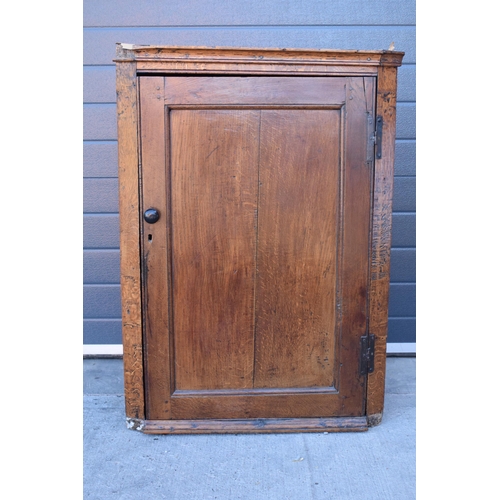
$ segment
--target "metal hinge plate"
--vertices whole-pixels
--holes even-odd
[[[383,120],[381,116],[377,116],[376,120],[375,135],[375,155],[377,159],[381,159],[382,157],[382,140],[383,124]]]
[[[360,366],[360,375],[366,375],[374,371],[374,364],[375,342],[375,334],[369,334],[361,337],[361,343]]]

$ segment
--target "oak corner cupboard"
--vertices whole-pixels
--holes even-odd
[[[118,44],[116,54],[123,351],[127,426],[148,433],[197,433],[361,431],[381,422],[384,401],[396,100],[396,74],[405,53],[390,51],[267,49],[148,46]]]

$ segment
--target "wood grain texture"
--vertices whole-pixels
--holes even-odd
[[[370,77],[363,78],[353,77],[348,79],[347,86],[345,138],[343,193],[343,223],[342,246],[340,303],[341,319],[340,348],[342,363],[340,370],[340,378],[343,382],[342,391],[345,396],[346,405],[352,397],[355,401],[359,396],[361,391],[365,395],[365,380],[359,373],[360,345],[360,337],[367,333],[369,272],[369,247],[372,165],[367,147],[368,137],[372,134],[374,105],[375,79]]]
[[[317,417],[362,415],[364,402],[364,378],[357,373],[360,353],[359,337],[366,332],[371,163],[367,165],[369,127],[366,113],[373,113],[374,78],[329,79],[339,109],[287,109],[280,78],[256,86],[253,102],[273,103],[276,109],[211,109],[182,108],[182,96],[191,83],[191,78],[167,79],[169,99],[179,106],[169,110],[168,131],[164,124],[160,77],[143,77],[140,81],[151,81],[141,100],[143,183],[144,209],[155,199],[155,207],[166,213],[171,227],[171,258],[165,225],[157,223],[144,232],[144,303],[146,310],[146,355],[148,417],[163,418],[170,413],[173,419],[208,418]],[[219,82],[223,87],[211,103],[238,101],[241,88],[226,77]],[[238,394],[237,390],[263,388],[283,390],[283,394]],[[301,85],[305,96],[309,95],[310,79],[294,80],[297,102]],[[170,174],[165,177],[165,149],[170,152]],[[345,250],[341,258],[337,253],[340,233]],[[202,80],[197,88],[198,95],[207,95]],[[222,395],[212,391],[228,389],[236,392]],[[248,102],[251,85],[241,99]],[[175,368],[168,383],[168,366]],[[343,270],[339,276],[336,270],[340,262]],[[171,259],[172,279],[167,273]],[[341,393],[334,389],[341,380]],[[171,307],[171,325],[166,318]],[[262,97],[262,85],[269,91]],[[157,255],[152,255],[155,240]],[[335,311],[340,303],[341,316]]]
[[[170,337],[168,254],[169,227],[168,200],[167,196],[169,179],[166,171],[168,159],[166,153],[165,134],[164,79],[160,77],[139,78],[141,129],[141,154],[142,176],[141,180],[142,196],[141,213],[150,208],[158,209],[161,218],[156,224],[149,224],[141,217],[143,303],[145,323],[144,333],[145,351],[145,368],[148,374],[146,381],[146,413],[148,418],[170,418],[171,369],[169,365],[171,336]],[[157,186],[163,186],[160,191]]]
[[[390,258],[392,219],[392,205],[394,162],[394,144],[396,121],[396,102],[397,72],[395,68],[380,68],[377,85],[377,114],[383,117],[383,131],[382,158],[375,161],[375,172],[373,192],[372,231],[370,277],[371,281],[370,290],[370,333],[375,335],[375,351],[374,372],[368,375],[367,392],[367,415],[383,414],[384,399],[388,313]],[[380,418],[371,419],[375,422],[380,422]]]
[[[150,69],[159,68],[158,63],[164,63],[170,64],[170,69],[174,70],[179,68],[175,63],[184,63],[190,66],[199,73],[208,71],[212,64],[224,64],[227,70],[229,65],[233,65],[233,72],[246,72],[249,65],[253,65],[257,68],[270,69],[281,64],[281,71],[292,71],[294,65],[304,68],[315,66],[328,68],[327,72],[335,72],[335,66],[346,67],[351,65],[354,72],[369,72],[369,67],[388,66],[400,66],[404,53],[399,51],[377,50],[346,50],[324,49],[244,47],[218,46],[209,47],[186,45],[182,46],[118,44],[120,52],[114,60],[135,60],[138,64],[138,70]],[[99,64],[90,61],[85,64]]]
[[[334,353],[337,234],[339,199],[339,162],[340,112],[327,110],[262,110],[259,192],[259,244],[257,262],[255,374],[255,387],[295,387],[332,386],[334,382]]]
[[[180,79],[175,77],[167,77],[165,100],[171,106],[176,104],[189,105],[200,105],[221,104],[242,106],[255,104],[262,105],[318,105],[337,104],[344,101],[345,91],[342,85],[328,77],[318,77],[308,81],[308,85],[304,85],[303,77],[269,77],[265,76],[255,77],[227,77],[221,76],[216,79],[212,77],[194,76]]]
[[[366,417],[335,417],[333,418],[311,418],[289,419],[232,419],[188,420],[144,421],[129,419],[128,424],[129,428],[141,431],[146,434],[203,434],[207,433],[214,434],[239,433],[286,433],[309,432],[330,432],[363,431],[369,430]]]
[[[178,87],[179,98],[165,121],[165,106],[176,99],[153,91],[143,109],[154,118],[141,129],[141,140],[146,146],[143,157],[152,169],[141,189],[145,204],[156,202],[168,221],[149,227],[145,224],[142,231],[145,336],[148,353],[144,366],[153,375],[146,385],[147,414],[142,401],[126,414],[164,433],[167,420],[180,432],[232,432],[217,430],[220,420],[233,420],[233,432],[244,432],[253,419],[285,419],[314,420],[310,428],[323,419],[353,417],[358,424],[377,423],[383,408],[388,286],[387,240],[390,248],[390,205],[394,156],[396,67],[401,64],[403,53],[382,51],[295,51],[161,47],[136,47],[123,45],[118,48],[117,66],[129,67],[136,61],[156,84],[164,79],[150,74],[167,71],[196,74],[224,72],[224,80],[247,71],[267,72],[255,97],[243,78],[233,88],[204,94],[200,81],[184,76],[189,83]],[[343,101],[333,93],[326,109],[322,103],[299,102],[300,92],[288,101],[282,88],[273,95],[270,75],[288,74],[297,76],[301,73],[341,75]],[[368,332],[376,334],[375,373],[367,379],[359,375],[360,337]],[[384,115],[383,159],[375,161],[369,145],[376,113]],[[128,367],[143,356],[136,329],[129,340]],[[136,291],[128,284],[129,305],[142,312],[140,280]],[[138,210],[133,219],[121,222],[129,233],[139,229]],[[138,181],[136,172],[124,187],[130,191]],[[312,78],[304,78],[305,95],[315,100],[307,86]],[[152,255],[147,245],[156,244],[159,251]],[[274,424],[266,429],[283,429],[283,422]],[[138,378],[126,380],[138,389]],[[137,391],[126,404],[137,403]],[[121,204],[134,197],[120,196]],[[193,422],[204,422],[200,431]],[[132,128],[138,126],[136,112]]]
[[[240,394],[238,390],[236,394],[218,395],[211,394],[195,396],[181,394],[172,396],[172,413],[174,419],[211,418],[305,418],[320,417],[343,416],[363,416],[362,410],[361,397],[355,403],[350,393],[345,397],[338,391],[330,390],[320,391],[313,388],[308,394],[303,388],[297,391],[277,390],[275,394]]]
[[[225,110],[198,111],[174,110],[171,114],[173,256],[173,303],[176,370],[175,385],[177,389],[206,389],[251,387],[253,367],[254,298],[258,157],[259,111]]]
[[[140,257],[139,226],[139,213],[138,124],[136,70],[134,62],[116,65],[118,147],[119,203],[120,216],[121,278],[122,328],[125,395],[125,408],[127,417],[145,418],[144,401],[144,382],[143,361]]]

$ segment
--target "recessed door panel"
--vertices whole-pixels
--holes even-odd
[[[340,140],[340,110],[263,110],[260,141],[259,192],[256,304],[255,371],[255,387],[334,387],[335,314],[339,216],[339,197],[340,166],[338,160]]]
[[[175,388],[181,390],[237,388],[252,388],[253,382],[256,225],[257,221],[258,143],[260,112],[253,110],[172,110],[169,115],[170,127],[172,192],[171,213],[172,235],[172,268],[173,332],[175,348]]]

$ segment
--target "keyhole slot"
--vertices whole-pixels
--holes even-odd
[[[148,241],[151,242],[152,242],[152,238],[153,240],[152,234],[148,234]]]

